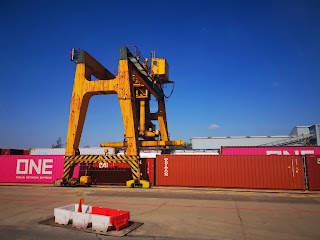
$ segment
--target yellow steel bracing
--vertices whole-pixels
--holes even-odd
[[[141,179],[140,170],[139,164],[139,160],[135,160],[137,161],[127,161],[127,164],[130,165],[131,169],[132,177],[134,180],[139,180]]]
[[[168,76],[168,65],[165,59],[152,58],[152,63],[159,61],[159,65],[153,65],[155,76],[150,72],[148,67],[142,65],[137,57],[133,56],[127,47],[122,47],[120,51],[120,58],[118,68],[118,74],[116,77],[85,51],[77,52],[77,58],[73,59],[77,64],[70,107],[70,111],[66,144],[66,156],[64,168],[64,178],[69,178],[73,171],[74,164],[81,162],[121,160],[126,161],[131,167],[134,179],[140,180],[139,161],[138,162],[139,151],[139,147],[163,146],[167,148],[176,145],[181,146],[185,145],[185,141],[170,141],[168,132],[163,89],[160,84],[169,83]],[[122,157],[108,156],[90,157],[81,155],[79,151],[79,145],[90,98],[95,95],[101,94],[117,94],[120,105],[124,127],[124,143],[102,143],[101,146],[122,146],[126,147],[126,155]],[[150,113],[150,104],[152,94],[158,102],[158,111],[154,113]],[[160,130],[155,130],[152,121],[158,121]],[[90,81],[93,74],[99,80]],[[157,74],[158,78],[154,78]]]
[[[165,141],[169,141],[167,126],[166,112],[165,107],[165,102],[163,101],[158,101],[158,110],[155,114],[151,114],[151,120],[158,120],[160,130],[162,139],[160,140],[167,142]],[[168,145],[170,145],[169,143]]]
[[[67,161],[72,160],[75,162],[97,162],[95,161],[104,162],[125,161],[132,161],[139,160],[139,158],[138,156],[118,155],[77,155],[75,156],[65,156],[65,160]]]
[[[65,160],[64,165],[63,177],[61,178],[66,179],[70,179],[72,177],[73,173],[73,171],[71,171],[73,167],[74,164],[72,160]]]
[[[146,141],[140,141],[139,143],[139,147],[152,147],[163,146],[161,147],[168,146],[183,146],[185,143],[186,142],[181,140],[169,141],[151,141],[144,140]],[[126,143],[122,142],[107,142],[103,143],[100,143],[100,146],[103,147],[125,147],[127,146]]]

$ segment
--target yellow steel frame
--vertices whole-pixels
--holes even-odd
[[[78,56],[73,89],[70,107],[70,111],[66,144],[66,155],[64,171],[64,178],[70,178],[72,175],[72,166],[79,161],[79,145],[86,115],[90,98],[94,95],[109,94],[117,94],[120,105],[124,127],[124,134],[125,138],[124,142],[118,143],[101,143],[101,146],[109,146],[113,147],[122,146],[126,146],[126,155],[121,157],[117,156],[106,158],[102,156],[93,159],[88,156],[81,158],[81,162],[107,161],[125,160],[136,172],[133,171],[133,178],[140,180],[140,173],[138,165],[139,159],[139,147],[144,146],[158,146],[185,145],[184,141],[169,141],[164,95],[159,85],[155,82],[148,82],[149,78],[144,76],[141,72],[129,58],[123,57],[119,60],[118,73],[116,77],[85,51],[81,51]],[[158,110],[155,114],[150,112],[150,100],[152,94],[158,102]],[[154,120],[158,121],[160,131],[154,131],[152,121]],[[94,81],[90,80],[92,75],[99,79]],[[125,46],[121,50],[128,50]]]
[[[132,67],[129,60],[119,60],[119,74],[115,77],[106,69],[88,54],[84,52],[85,62],[77,64],[70,108],[70,112],[66,145],[66,156],[72,156],[77,155],[78,149],[83,128],[87,110],[90,98],[94,95],[107,94],[118,94],[118,98],[122,114],[124,126],[124,131],[128,145],[127,155],[138,155],[138,144],[135,139],[137,139],[137,129],[135,98],[132,77]],[[102,79],[93,81],[91,81],[91,76],[96,72],[98,72]]]

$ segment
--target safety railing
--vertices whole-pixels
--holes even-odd
[[[129,51],[137,61],[145,70],[149,75],[151,73],[151,69],[150,64],[147,58],[145,58],[137,47],[138,46],[132,45],[127,45],[127,47]]]

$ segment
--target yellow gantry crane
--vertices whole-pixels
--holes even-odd
[[[62,186],[68,185],[69,181],[72,177],[74,167],[79,163],[110,162],[125,162],[130,165],[133,179],[126,183],[127,187],[141,186],[144,188],[150,188],[150,182],[141,179],[139,164],[139,147],[156,147],[160,146],[168,149],[171,146],[184,146],[186,142],[181,140],[175,141],[170,141],[168,131],[165,104],[165,95],[163,91],[163,85],[173,83],[169,79],[169,68],[166,59],[162,58],[156,58],[154,50],[149,64],[148,59],[144,59],[139,51],[135,46],[133,50],[126,46],[122,46],[120,50],[120,58],[118,68],[118,76],[114,75],[84,50],[71,49],[71,60],[76,63],[76,70],[70,108],[63,178],[60,182]],[[79,151],[79,145],[88,106],[90,98],[94,95],[100,95],[103,94],[117,94],[120,105],[124,127],[124,142],[115,142],[101,143],[100,147],[122,147],[126,148],[125,155],[82,155]],[[158,108],[157,112],[150,113],[150,104],[151,96],[154,96],[158,104]],[[152,121],[157,121],[160,129],[156,130]],[[91,81],[93,75],[99,80]],[[88,179],[82,181],[87,184]]]

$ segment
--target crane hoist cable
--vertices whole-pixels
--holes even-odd
[[[170,96],[167,96],[164,94],[165,97],[166,98],[170,98],[173,93],[175,84],[175,82],[173,82],[173,86],[170,94],[168,95]],[[164,93],[164,91],[162,87],[164,86],[162,85],[161,84],[161,88],[163,92]]]

